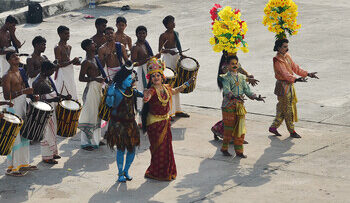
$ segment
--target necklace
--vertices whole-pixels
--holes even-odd
[[[123,92],[120,88],[118,88],[122,95],[124,95],[126,97],[131,98],[129,97],[133,96],[133,89],[131,89],[131,93],[132,94],[128,95],[124,93]]]
[[[162,105],[162,106],[166,106],[169,101],[170,97],[169,93],[165,87],[164,86],[163,84],[162,87],[164,89],[167,96],[167,98],[165,99],[162,98],[161,94],[159,89],[155,88],[156,90],[157,96]]]

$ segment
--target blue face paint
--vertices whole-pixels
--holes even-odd
[[[133,82],[132,75],[130,75],[123,81],[122,86],[123,89],[127,89],[127,88],[131,87]]]

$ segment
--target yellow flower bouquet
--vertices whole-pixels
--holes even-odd
[[[290,35],[295,35],[299,32],[297,30],[301,28],[301,24],[297,24],[297,19],[298,14],[297,9],[297,5],[291,0],[270,0],[266,5],[264,10],[265,15],[262,23],[266,26],[268,26],[268,30],[276,34],[276,39],[282,39],[287,37],[286,32]]]
[[[217,4],[210,10],[211,17],[213,21],[212,32],[215,36],[210,38],[210,44],[213,45],[213,50],[216,52],[220,52],[224,50],[230,53],[235,53],[241,50],[246,53],[249,52],[247,41],[246,43],[244,39],[247,31],[248,30],[246,22],[240,19],[241,13],[239,9],[232,9],[229,5],[221,9],[221,5]]]

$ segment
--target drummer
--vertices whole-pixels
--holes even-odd
[[[93,40],[96,45],[96,53],[97,55],[98,48],[102,46],[105,42],[106,44],[106,37],[104,32],[107,26],[108,20],[104,18],[97,18],[95,21],[96,33],[91,39]]]
[[[100,59],[102,67],[106,67],[105,72],[107,73],[108,79],[109,81],[113,80],[114,75],[120,70],[120,66],[128,60],[128,57],[125,48],[125,46],[120,43],[116,43],[115,39],[114,38],[114,30],[112,27],[108,27],[105,29],[106,43],[101,46],[98,50],[98,58]]]
[[[166,65],[168,67],[176,71],[177,62],[180,56],[182,56],[182,50],[181,45],[179,40],[179,36],[178,32],[174,31],[175,25],[175,19],[173,16],[169,15],[163,19],[163,23],[166,29],[166,31],[160,35],[159,40],[159,45],[158,50],[162,52],[163,54],[162,58]],[[179,93],[174,95],[173,96],[170,114],[171,116],[184,117],[189,117],[189,114],[182,112],[180,102],[180,97]]]
[[[44,37],[40,36],[36,36],[32,41],[32,44],[34,48],[34,50],[30,57],[26,60],[27,67],[26,71],[28,76],[28,82],[30,86],[31,86],[33,82],[40,72],[41,70],[41,65],[44,60],[47,60],[47,56],[41,54],[46,50],[46,40]]]
[[[1,77],[6,73],[10,66],[6,59],[6,53],[9,52],[9,49],[12,49],[12,51],[16,50],[14,47],[20,48],[22,46],[20,41],[17,38],[15,33],[18,22],[13,16],[9,15],[6,19],[4,24],[0,29],[0,73],[2,70],[2,74],[0,76]]]
[[[48,60],[46,60],[41,63],[41,71],[38,76],[34,81],[32,85],[34,90],[34,93],[40,95],[40,99],[50,103],[56,113],[57,102],[60,100],[61,96],[66,99],[71,99],[71,95],[63,96],[58,94],[54,81],[50,77],[54,72],[56,70],[56,66]],[[59,163],[55,160],[62,158],[58,154],[56,138],[57,130],[57,122],[56,115],[57,114],[53,113],[49,119],[45,128],[45,133],[42,141],[41,142],[41,147],[42,159],[44,163],[51,164],[55,164]]]
[[[124,33],[125,30],[127,26],[127,21],[124,17],[120,16],[116,18],[116,24],[117,30],[115,34],[115,41],[118,42],[119,42],[124,45],[127,52],[131,50],[132,46],[132,42],[131,37],[130,37]]]
[[[8,108],[8,111],[14,113],[19,117],[24,118],[26,114],[26,95],[33,95],[33,89],[28,87],[26,89],[26,78],[21,76],[24,74],[19,71],[19,65],[20,61],[18,55],[14,52],[8,52],[6,55],[6,59],[10,65],[9,71],[4,75],[3,80],[3,88],[4,98],[11,101],[14,105],[13,108]],[[28,170],[37,170],[37,167],[29,165],[29,140],[23,138],[18,134],[11,152],[7,157],[8,163],[8,168],[6,172],[7,175],[16,176],[24,176]]]
[[[154,55],[152,50],[149,44],[146,39],[147,35],[147,29],[146,27],[141,25],[136,28],[136,32],[137,40],[135,44],[133,46],[131,50],[131,58],[132,62],[137,62],[138,66],[136,69],[137,75],[138,77],[136,85],[138,91],[143,92],[146,87],[148,82],[146,78],[147,72],[147,61]],[[138,112],[142,111],[143,105],[143,99],[141,98],[137,98],[137,104],[140,104],[137,107]],[[140,118],[138,122],[141,126],[141,122]],[[159,58],[159,54],[155,57]]]
[[[101,140],[101,120],[98,116],[99,106],[101,100],[102,90],[102,86],[105,80],[101,75],[101,72],[98,67],[95,56],[95,49],[96,44],[90,39],[85,39],[81,44],[82,49],[86,51],[86,59],[82,63],[82,64],[79,76],[79,82],[86,82],[86,98],[83,99],[84,104],[80,115],[78,128],[81,130],[81,148],[88,151],[91,151],[98,148],[99,146],[104,144]]]

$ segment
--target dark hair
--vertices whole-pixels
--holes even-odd
[[[121,16],[119,16],[118,18],[117,16],[116,23],[116,24],[121,23],[119,22],[127,24],[127,22],[126,18],[125,18]]]
[[[16,18],[11,15],[7,16],[7,17],[5,21],[5,23],[11,23],[12,24],[13,23],[18,24],[18,22]]]
[[[289,43],[288,39],[279,39],[275,41],[275,45],[274,46],[273,51],[278,51],[279,48],[282,47],[283,43]]]
[[[6,59],[8,62],[10,58],[13,54],[17,54],[16,53],[15,51],[11,51],[7,53],[6,55]]]
[[[166,16],[163,20],[164,21],[162,21],[164,26],[167,27],[168,23],[170,23],[170,22],[175,20],[175,18],[171,15]]]
[[[224,50],[220,61],[218,72],[217,79],[217,84],[220,90],[224,87],[223,86],[220,76],[222,74],[224,74],[223,67],[221,67],[225,64],[223,63],[229,63],[231,60],[236,59],[238,62],[238,57],[235,55],[228,56],[227,52],[225,51]]]
[[[107,32],[105,31],[112,30],[114,33],[114,28],[112,27],[106,27],[104,31],[105,34]]]
[[[93,41],[90,39],[86,39],[84,40],[83,40],[81,44],[81,48],[86,51],[87,51],[88,46],[90,46],[91,45]]]
[[[57,28],[57,33],[59,34],[65,31],[69,31],[69,28],[65,26],[62,25]]]
[[[145,26],[141,25],[137,27],[136,30],[136,36],[137,34],[138,33],[142,31],[145,31],[147,34],[147,28]]]
[[[103,24],[107,24],[109,22],[104,18],[97,18],[95,21],[95,26]]]
[[[36,36],[32,41],[32,44],[34,48],[35,46],[36,45],[42,43],[46,43],[46,39],[44,37],[40,36]]]
[[[41,64],[41,72],[47,72],[51,70],[56,68],[55,64],[54,64],[48,60],[44,60]]]

